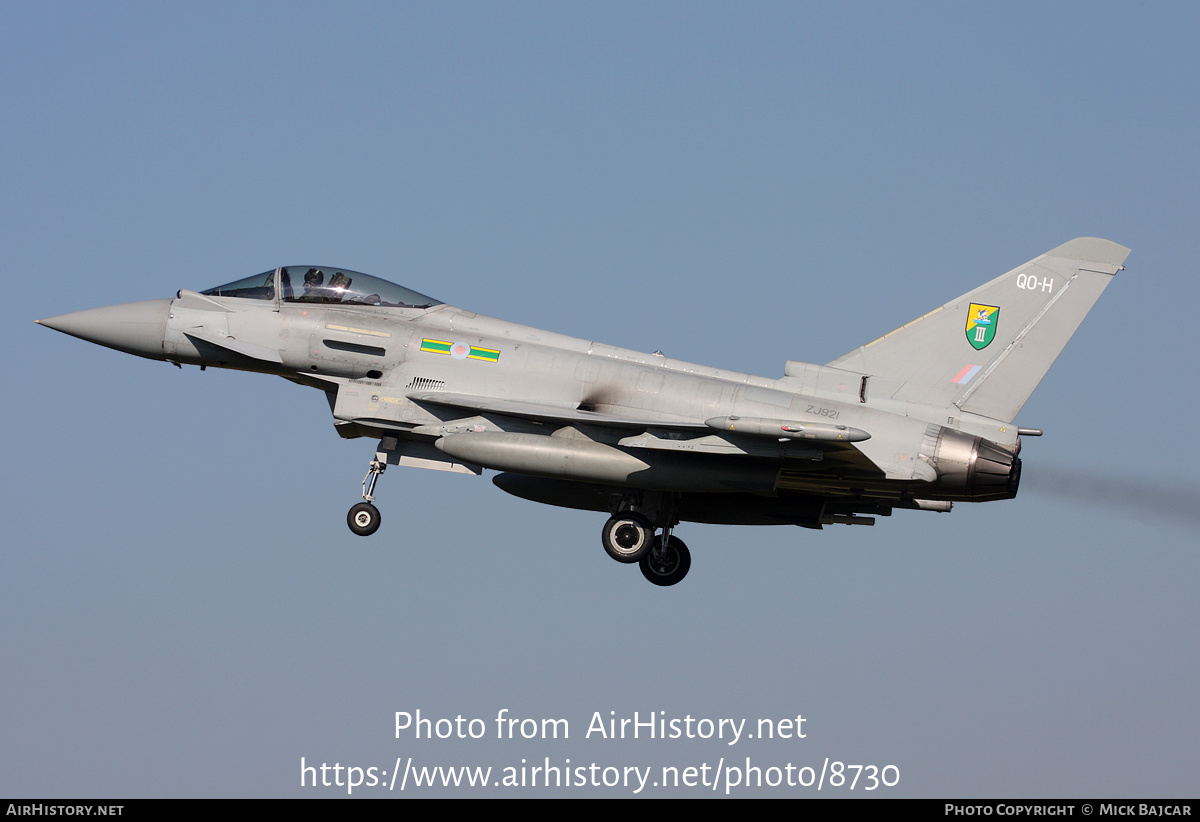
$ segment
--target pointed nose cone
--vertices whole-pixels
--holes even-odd
[[[94,343],[136,355],[160,360],[164,358],[164,336],[172,299],[159,299],[86,310],[39,320],[39,324]]]

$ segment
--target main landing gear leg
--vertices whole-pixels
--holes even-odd
[[[348,513],[347,520],[350,529],[359,536],[369,536],[377,531],[381,523],[381,515],[377,507],[373,505],[373,495],[378,478],[387,469],[387,454],[383,451],[378,451],[371,463],[362,484],[364,502],[354,505]]]
[[[644,577],[653,584],[661,586],[671,586],[681,581],[689,571],[691,562],[690,551],[682,540],[672,535],[673,527],[665,527],[661,536],[655,538],[650,551],[639,561],[640,569]]]
[[[602,533],[602,542],[608,555],[621,563],[638,563],[643,574],[651,583],[661,586],[671,586],[681,581],[689,571],[691,562],[690,552],[683,541],[672,535],[673,528],[679,521],[678,513],[680,503],[678,495],[642,493],[611,497],[610,504],[615,512],[605,524]],[[662,536],[655,536],[656,525],[662,525]]]

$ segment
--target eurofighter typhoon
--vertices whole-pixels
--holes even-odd
[[[485,467],[501,472],[492,481],[506,492],[533,501],[609,514],[600,534],[603,547],[619,563],[637,563],[648,581],[666,587],[682,580],[691,566],[690,550],[672,531],[681,522],[797,525],[816,530],[827,524],[869,525],[897,509],[948,512],[956,501],[980,502],[1015,498],[1021,475],[1021,437],[1042,434],[1014,423],[1025,402],[1130,252],[1104,239],[1078,237],[824,366],[788,360],[778,380],[712,368],[548,332],[472,313],[368,274],[327,266],[284,266],[201,292],[180,290],[176,297],[92,309],[40,320],[40,324],[100,345],[171,364],[221,367],[276,375],[325,392],[340,436],[379,440],[357,503],[348,511],[349,528],[364,537],[381,527],[373,490],[389,464],[479,475]]]

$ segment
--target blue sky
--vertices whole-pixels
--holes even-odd
[[[1197,567],[1195,379],[1189,318],[1198,295],[1194,246],[1200,205],[1200,71],[1193,42],[1200,15],[1190,4],[632,4],[5,3],[0,49],[6,127],[0,132],[0,235],[16,294],[2,305],[7,366],[3,491],[5,570],[0,576],[0,794],[46,796],[335,796],[345,789],[300,789],[300,760],[392,769],[398,756],[420,765],[519,765],[521,760],[661,768],[749,758],[765,767],[843,762],[899,768],[896,796],[1195,796]],[[455,305],[562,333],[773,377],[788,358],[824,363],[1075,236],[1105,236],[1134,253],[1017,420],[1047,433],[1026,443],[1021,496],[940,515],[903,511],[871,528],[742,528],[684,525],[694,564],[684,585],[659,591],[603,555],[599,515],[535,506],[470,477],[393,468],[380,480],[381,532],[362,541],[344,527],[374,443],[338,439],[319,393],[259,375],[169,368],[37,328],[34,318],[205,288],[283,264],[336,264],[391,279]],[[601,740],[583,737],[593,713],[760,719],[805,715],[805,740]],[[569,719],[570,740],[396,740],[394,712],[491,720],[505,707],[512,716]],[[762,788],[733,795],[815,795],[810,789]],[[627,789],[579,787],[564,795],[623,796]],[[505,797],[556,792],[492,789]]]

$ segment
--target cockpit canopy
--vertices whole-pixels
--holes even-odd
[[[283,301],[290,302],[418,308],[429,308],[442,302],[380,278],[346,269],[306,266],[292,266],[278,269],[280,287]],[[276,296],[276,270],[271,270],[204,291],[205,296],[274,300]]]

